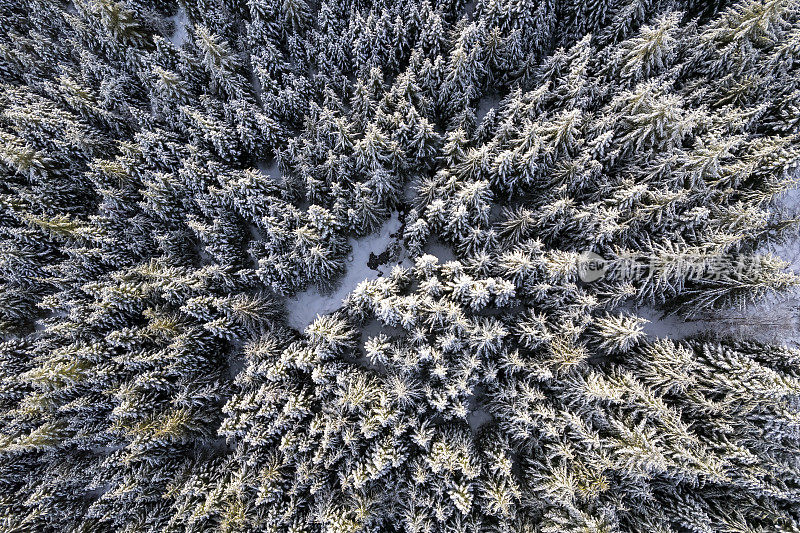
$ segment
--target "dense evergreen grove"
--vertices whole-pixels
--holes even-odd
[[[645,334],[637,305],[685,316],[747,303],[800,285],[786,262],[764,251],[797,229],[797,217],[780,206],[800,175],[800,2],[793,0],[128,0],[0,0],[0,509],[0,530],[11,532],[561,532],[732,533],[800,532],[800,350],[745,339],[704,336],[679,341]],[[297,332],[286,321],[288,298],[310,287],[333,288],[347,268],[352,240],[372,233],[397,212],[402,213],[402,258],[389,275],[361,282],[337,310]],[[637,275],[581,279],[580,258],[590,251],[611,261],[636,256],[650,265]],[[450,248],[456,259],[437,257],[435,251]]]

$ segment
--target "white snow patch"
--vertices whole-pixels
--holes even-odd
[[[765,251],[770,251],[775,255],[790,263],[789,268],[797,273],[800,272],[800,232],[796,229],[794,235],[783,243],[765,249]],[[800,213],[800,187],[786,192],[777,202],[779,208],[784,208],[794,213]]]
[[[714,322],[713,330],[740,337],[747,336],[764,342],[784,344],[793,347],[800,347],[800,287],[795,287],[781,293],[772,293],[748,305],[743,309],[730,309],[721,311],[710,317]],[[800,276],[800,232],[795,229],[795,233],[783,243],[763,247],[760,252],[765,253],[769,252],[789,263],[788,270]],[[783,194],[776,203],[778,208],[786,209],[791,213],[800,213],[800,189],[792,189]]]
[[[98,485],[90,485],[91,488],[87,488],[83,495],[84,498],[96,499],[100,498],[110,491],[113,487],[112,483],[108,482]]]
[[[402,198],[405,203],[411,204],[416,198],[417,194],[416,187],[419,183],[419,179],[415,179],[413,180],[409,180],[404,184],[402,192]]]
[[[750,338],[769,343],[784,344],[791,347],[800,347],[800,288],[796,287],[781,293],[771,293],[754,302],[749,303],[743,308],[730,308],[700,313],[694,318],[686,320],[676,315],[662,315],[661,311],[646,306],[630,309],[635,314],[651,321],[643,327],[648,336],[662,338],[681,339],[699,333],[706,332],[738,338]],[[796,274],[800,274],[800,232],[796,231],[795,235],[778,245],[765,246],[759,251],[765,253],[769,252],[789,263],[788,269]],[[785,192],[777,203],[779,208],[785,208],[792,212],[800,211],[800,188]]]
[[[270,178],[274,181],[278,183],[283,183],[283,174],[279,168],[277,160],[272,161],[274,162],[268,164],[267,162],[262,161],[256,162],[256,167],[260,173]]]
[[[466,420],[472,433],[476,434],[482,426],[492,421],[493,417],[490,413],[483,408],[477,398],[484,395],[486,391],[482,385],[479,385],[474,388],[467,401],[470,407]]]
[[[259,76],[259,72],[258,67],[255,62],[256,56],[250,54],[249,57],[251,84],[253,88],[255,96],[256,101],[260,104],[262,103],[261,98],[263,91],[263,87]]]
[[[350,238],[349,242],[352,248],[351,255],[347,258],[350,265],[342,277],[336,289],[331,294],[323,294],[316,286],[298,293],[287,300],[287,321],[288,325],[302,332],[317,316],[331,313],[340,308],[345,297],[362,281],[379,277],[384,272],[369,268],[367,264],[371,253],[378,255],[384,251],[390,245],[391,235],[400,229],[399,213],[394,212],[389,220],[385,222],[377,233],[358,239]]]
[[[361,328],[360,333],[361,334],[360,338],[359,347],[363,348],[366,343],[370,338],[375,337],[382,333],[385,333],[392,328],[385,325],[378,319],[371,319]]]
[[[34,321],[34,331],[44,331],[59,325],[62,319],[67,319],[71,315],[68,311],[60,310],[50,310],[45,317],[42,317]]]
[[[453,249],[449,246],[443,243],[433,236],[426,243],[423,247],[423,251],[438,258],[440,265],[450,261],[457,261],[458,258]]]
[[[188,16],[184,8],[180,8],[177,14],[169,18],[175,25],[175,30],[169,39],[176,47],[181,47],[188,38],[188,32],[187,28],[189,24]]]
[[[710,329],[736,337],[745,338],[753,338],[762,342],[786,345],[795,348],[800,348],[800,311],[797,295],[779,301],[776,296],[770,296],[740,311],[733,310],[721,312],[713,320],[708,322]]]
[[[244,371],[247,366],[247,358],[244,352],[243,346],[244,342],[239,341],[234,342],[234,348],[226,357],[228,364],[228,375],[232,381],[237,375]]]
[[[256,100],[261,104],[261,97],[263,93],[263,88],[260,80],[256,72],[254,70],[251,74],[251,82],[254,92]]]
[[[649,306],[643,306],[632,309],[633,313],[639,317],[644,318],[649,321],[643,325],[643,330],[651,340],[665,338],[675,340],[679,340],[710,329],[710,326],[704,320],[685,320],[681,317],[676,315],[666,315],[661,311]]]
[[[477,5],[477,0],[469,0],[465,5],[464,9],[463,18],[469,20],[471,19]]]
[[[468,414],[467,421],[473,434],[477,433],[480,427],[493,420],[493,416],[486,411],[482,409],[473,410]]]
[[[476,115],[476,121],[478,125],[480,125],[489,111],[496,108],[499,110],[501,99],[496,97],[485,97],[479,101],[477,110]]]

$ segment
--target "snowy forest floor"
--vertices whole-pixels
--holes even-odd
[[[701,314],[690,321],[682,322],[674,317],[670,317],[674,322],[667,320],[660,322],[656,315],[650,327],[657,329],[661,327],[664,331],[657,335],[672,335],[674,339],[705,331],[737,337],[751,337],[763,342],[785,344],[791,347],[800,347],[800,287],[795,287],[783,293],[768,295],[739,309],[735,308]],[[771,253],[789,263],[788,269],[800,275],[800,229],[795,228],[790,236],[781,244],[764,247],[763,251]],[[790,212],[800,212],[800,189],[795,189],[786,193],[777,206]]]
[[[412,265],[409,259],[399,256],[402,227],[399,213],[395,211],[376,233],[358,239],[350,238],[352,250],[347,259],[348,264],[346,272],[341,277],[332,291],[322,291],[317,287],[313,286],[289,298],[287,305],[287,321],[290,326],[301,331],[317,317],[337,310],[341,305],[343,300],[361,281],[387,275],[395,264]]]

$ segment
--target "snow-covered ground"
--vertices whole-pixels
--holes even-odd
[[[759,300],[748,305],[743,309],[731,309],[716,313],[707,318],[712,329],[733,335],[753,337],[761,341],[784,344],[793,347],[800,347],[800,287],[796,287],[779,294],[770,294]],[[765,246],[762,251],[771,253],[789,263],[788,270],[800,275],[800,233],[796,227],[791,237],[779,245]],[[793,213],[800,211],[800,189],[794,189],[785,193],[778,201],[778,207]]]
[[[491,97],[486,97],[480,100],[476,114],[476,120],[478,125],[480,125],[487,114],[490,110],[494,109],[497,113],[500,109],[502,99],[496,96]]]
[[[273,160],[273,162],[269,163],[261,161],[256,163],[256,167],[260,173],[270,178],[276,182],[280,183],[283,179],[283,175],[278,166],[277,160]]]
[[[348,267],[334,291],[330,293],[322,293],[318,288],[313,287],[301,292],[288,299],[287,304],[287,324],[301,332],[319,315],[323,315],[336,311],[341,306],[344,299],[362,280],[373,279],[388,274],[394,264],[379,265],[374,269],[369,267],[370,254],[379,255],[389,247],[392,241],[392,235],[400,230],[401,224],[398,212],[394,212],[390,218],[382,226],[378,232],[359,239],[351,238],[349,242],[352,248],[351,254],[348,258]]]
[[[440,265],[449,261],[453,261],[457,260],[457,256],[451,247],[442,243],[435,237],[431,237],[423,248],[424,252],[432,255],[438,258]]]
[[[715,327],[732,335],[753,337],[764,342],[784,344],[793,347],[800,347],[800,287],[795,287],[781,293],[769,294],[757,301],[749,304],[743,309],[730,309],[715,313],[716,314],[708,319],[719,324]],[[800,234],[782,244],[764,249],[790,263],[787,269],[800,276]]]
[[[686,321],[674,315],[662,316],[660,312],[650,308],[639,308],[634,310],[636,314],[651,321],[643,327],[649,336],[679,339],[703,332],[709,332],[737,337],[754,338],[763,342],[785,344],[791,347],[800,347],[800,286],[781,293],[769,294],[757,301],[749,303],[743,309],[733,308],[703,313],[692,319]],[[779,245],[765,246],[761,252],[769,252],[789,263],[788,270],[800,275],[800,232],[795,228],[794,235]],[[778,208],[784,208],[791,212],[800,211],[800,188],[786,192],[778,203]]]
[[[188,32],[187,27],[189,23],[188,17],[186,12],[182,7],[176,15],[169,18],[175,25],[175,30],[169,39],[175,46],[180,47],[188,39]]]
[[[642,327],[650,340],[668,338],[674,340],[679,340],[704,331],[708,331],[708,324],[704,321],[697,320],[685,321],[681,317],[674,315],[666,315],[661,311],[649,306],[642,306],[632,310],[635,315],[649,321]]]

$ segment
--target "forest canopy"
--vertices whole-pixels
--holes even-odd
[[[9,532],[570,533],[800,533],[800,349],[743,335],[648,333],[646,314],[667,315],[679,320],[750,305],[797,291],[800,275],[773,247],[797,239],[800,161],[800,1],[779,0],[0,0],[0,530]]]

